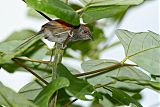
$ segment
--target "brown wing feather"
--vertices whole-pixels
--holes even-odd
[[[43,25],[39,33],[36,35],[32,37],[27,39],[24,43],[19,46],[20,47],[22,47],[33,40],[33,39],[37,38],[39,34],[49,31],[50,31],[54,34],[56,35],[57,34],[68,31],[72,30],[75,26],[73,26],[59,19],[57,20],[53,20]]]
[[[55,20],[51,21],[43,25],[42,27],[47,27],[48,28],[49,27],[53,29],[59,29],[68,30],[73,28],[74,26],[71,25],[61,20]]]

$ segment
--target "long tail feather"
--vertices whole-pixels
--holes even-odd
[[[35,35],[34,35],[29,38],[23,43],[16,48],[17,49],[23,48],[23,47],[31,42],[36,39],[40,40],[39,39],[41,38],[41,34],[42,32],[41,31],[39,32]]]

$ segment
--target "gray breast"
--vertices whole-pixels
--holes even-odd
[[[45,39],[49,40],[49,41],[58,43],[63,44],[67,38],[68,36],[68,32],[70,31],[64,31],[66,32],[57,33],[53,32],[55,33],[52,32],[48,32],[44,35]]]

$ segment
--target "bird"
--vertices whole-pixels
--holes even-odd
[[[87,24],[81,24],[77,26],[74,26],[70,24],[63,21],[64,20],[56,19],[58,20],[53,20],[46,23],[47,24],[42,25],[41,30],[34,36],[30,38],[21,45],[27,44],[29,41],[33,41],[32,40],[40,35],[43,35],[44,38],[51,42],[54,42],[62,45],[62,48],[65,48],[68,43],[71,42],[82,40],[87,40],[92,39],[92,34],[90,30],[86,25]]]

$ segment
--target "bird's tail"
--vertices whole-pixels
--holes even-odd
[[[30,46],[37,41],[43,37],[42,32],[41,30],[40,32],[39,32],[35,35],[32,36],[25,41],[16,48],[17,49],[15,50],[20,49],[26,46],[27,45],[28,46],[29,45]]]

